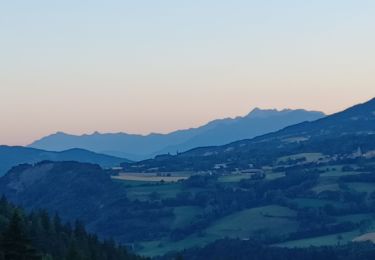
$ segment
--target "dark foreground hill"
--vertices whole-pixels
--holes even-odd
[[[100,241],[96,235],[91,234],[86,231],[84,225],[77,221],[73,225],[61,221],[60,217],[56,214],[52,217],[45,211],[35,211],[30,214],[25,213],[25,211],[11,204],[4,197],[0,199],[0,259],[9,260],[81,260],[85,259],[96,260],[131,260],[144,259],[126,251],[126,247],[117,246],[111,241]]]
[[[251,139],[239,141],[222,146],[217,146],[197,148],[174,156],[160,156],[152,160],[147,160],[132,164],[124,164],[124,167],[130,170],[135,169],[142,171],[147,171],[156,169],[159,171],[184,171],[213,170],[216,164],[224,165],[230,169],[245,169],[252,165],[258,166],[272,163],[278,158],[284,155],[303,153],[312,153],[316,152],[331,155],[348,155],[360,149],[362,153],[372,152],[375,148],[375,98],[365,103],[357,105],[340,112],[312,122],[305,122],[295,125],[287,127],[279,131]]]
[[[129,160],[125,159],[96,153],[81,149],[73,149],[60,152],[54,152],[25,147],[15,146],[0,146],[0,176],[4,175],[11,168],[19,164],[28,163],[34,163],[45,160],[58,161],[76,161],[99,164],[103,167],[110,167],[117,166],[121,163]]]
[[[324,113],[313,111],[308,111],[300,109],[296,110],[285,109],[280,111],[276,110],[263,110],[256,108],[247,115],[243,117],[221,119],[212,121],[200,127],[183,130],[175,131],[168,134],[151,134],[146,136],[133,134],[121,133],[106,134],[96,133],[89,135],[85,134],[80,136],[66,134],[61,132],[47,136],[31,144],[30,147],[54,151],[60,151],[73,148],[81,148],[93,151],[136,160],[151,158],[157,154],[182,152],[196,147],[214,145],[223,145],[238,140],[250,138],[279,130],[287,126],[302,122],[315,120],[324,117]]]
[[[71,220],[78,219],[84,222],[89,230],[98,234],[103,238],[113,238],[117,241],[125,242],[148,237],[164,231],[168,223],[162,224],[157,222],[158,218],[170,214],[167,210],[159,210],[160,204],[153,202],[133,202],[128,199],[125,186],[117,182],[112,181],[107,171],[103,170],[97,165],[74,162],[55,162],[45,161],[32,165],[26,164],[15,167],[0,179],[0,192],[6,196],[10,201],[29,210],[45,209],[51,212],[58,212],[64,220]]]

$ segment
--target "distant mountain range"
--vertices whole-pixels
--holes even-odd
[[[59,161],[78,161],[82,162],[98,164],[103,167],[110,167],[118,165],[129,160],[125,159],[96,153],[81,149],[72,149],[60,152],[52,152],[38,149],[16,146],[0,146],[0,176],[4,175],[8,170],[14,166],[21,164],[28,163],[34,163],[39,162],[44,160]]]
[[[219,196],[226,192],[232,192],[229,197],[238,198],[226,206],[243,210],[243,208],[233,205],[244,200],[249,203],[249,194],[254,198],[255,186],[251,193],[243,193],[243,188],[235,189],[230,185],[230,189],[224,189],[223,185],[201,186],[208,174],[201,179],[193,179],[181,186],[181,192],[170,197],[169,187],[176,187],[164,183],[135,186],[111,180],[109,174],[96,165],[73,162],[43,162],[33,165],[22,165],[14,168],[0,179],[0,190],[9,200],[30,210],[43,208],[51,212],[59,212],[65,220],[79,219],[86,223],[90,231],[95,231],[102,237],[112,237],[120,242],[149,241],[166,237],[177,230],[173,225],[176,213],[171,207],[178,206],[179,210],[186,210],[186,205],[206,205],[201,209],[208,213],[211,208],[211,220],[215,220],[219,211],[215,207],[222,203],[226,205],[227,198]],[[154,159],[124,165],[127,170],[134,166],[140,171],[190,171],[196,172],[209,170],[218,164],[225,164],[229,168],[248,169],[250,164],[256,167],[268,166],[270,162],[277,167],[276,159],[282,156],[303,153],[320,153],[331,158],[345,154],[349,155],[359,150],[364,154],[375,151],[375,99],[366,103],[355,106],[344,111],[312,122],[306,122],[288,127],[276,132],[251,139],[234,142],[226,145],[196,148],[174,156],[170,155],[159,156]],[[199,214],[195,226],[187,224],[187,229],[205,227],[203,214]],[[278,189],[290,182],[286,176],[288,182],[272,182]],[[8,150],[8,156],[5,152],[0,158],[15,158],[19,154],[11,155]],[[304,192],[304,186],[298,185],[293,187]],[[187,189],[194,183],[199,189]],[[268,189],[266,185],[261,185],[259,190]],[[168,197],[160,197],[165,195],[167,190]],[[210,203],[216,203],[214,208]],[[184,204],[193,202],[198,204]],[[24,148],[27,153],[30,149]],[[213,193],[216,188],[218,193]],[[202,190],[203,186],[208,190]],[[153,192],[158,187],[157,192]]]
[[[366,153],[375,153],[375,98],[365,103],[357,105],[340,112],[317,120],[312,122],[305,122],[290,126],[278,131],[251,139],[238,141],[221,146],[202,147],[196,148],[174,156],[171,155],[159,156],[152,160],[147,160],[136,163],[124,164],[125,169],[134,167],[139,171],[149,171],[149,169],[160,171],[187,171],[208,170],[213,168],[215,164],[226,164],[230,167],[235,168],[248,168],[249,164],[258,165],[263,165],[266,163],[270,163],[281,156],[302,153],[313,153],[315,152],[332,155],[339,154],[337,155],[349,154],[359,149]]]
[[[177,131],[166,134],[159,134],[139,135],[123,133],[103,134],[96,132],[89,135],[87,134],[79,136],[59,132],[43,138],[32,143],[29,147],[53,151],[61,151],[74,148],[79,148],[110,155],[136,160],[151,158],[159,154],[183,152],[196,147],[219,145],[223,145],[237,140],[248,139],[261,135],[279,130],[287,126],[307,121],[312,121],[324,117],[324,113],[320,112],[301,110],[303,109],[293,110],[287,109],[279,111],[274,109],[270,110],[264,110],[256,108],[247,115],[243,117],[221,119],[212,121],[207,124],[200,127]]]

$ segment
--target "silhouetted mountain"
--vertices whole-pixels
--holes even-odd
[[[251,164],[259,171],[263,166],[285,176],[279,176],[275,179],[263,177],[241,179],[238,183],[224,183],[218,178],[227,176],[219,174],[197,174],[182,182],[172,184],[163,182],[145,183],[131,183],[127,180],[111,180],[108,172],[95,165],[72,162],[44,162],[33,165],[21,165],[13,169],[0,179],[0,191],[13,202],[32,210],[39,208],[44,208],[51,212],[57,211],[64,219],[80,219],[87,225],[88,230],[96,233],[103,237],[114,237],[118,242],[131,243],[140,249],[151,240],[162,248],[164,244],[190,238],[194,236],[201,237],[219,220],[233,222],[233,218],[227,221],[226,217],[246,209],[279,205],[292,205],[294,210],[298,210],[295,216],[273,215],[261,214],[260,216],[271,221],[281,218],[288,221],[297,221],[287,239],[306,238],[306,234],[293,229],[315,221],[309,228],[308,237],[316,236],[318,231],[325,235],[332,234],[326,231],[333,224],[341,224],[334,217],[337,212],[354,214],[368,212],[372,204],[362,198],[356,190],[348,197],[348,190],[342,190],[325,214],[333,214],[322,222],[319,211],[304,216],[306,204],[299,206],[292,203],[295,198],[307,198],[322,199],[321,194],[313,190],[320,181],[330,181],[332,177],[321,177],[319,172],[320,166],[319,161],[312,167],[296,163],[294,169],[275,171],[280,167],[276,160],[282,156],[308,152],[316,152],[330,155],[328,169],[336,165],[335,156],[351,155],[360,149],[363,154],[375,150],[375,99],[367,103],[356,106],[337,114],[312,122],[298,124],[273,133],[247,140],[239,141],[223,146],[197,148],[177,155],[159,156],[155,159],[124,165],[128,170],[135,166],[137,171],[168,171],[212,171],[217,164],[226,164],[229,176],[234,169],[249,169]],[[180,223],[180,217],[193,209],[198,210],[196,216],[188,221]],[[340,233],[354,230],[358,226],[353,222],[340,229]],[[284,242],[284,235],[270,238],[268,243]],[[361,176],[362,168],[355,178],[371,178],[366,174]],[[355,167],[360,168],[362,157],[355,160]],[[374,161],[368,161],[362,167],[370,167]],[[206,233],[208,239],[214,233]],[[333,181],[344,181],[341,177]],[[340,166],[345,167],[346,163],[341,162]],[[335,208],[338,201],[340,207]],[[251,221],[247,225],[255,225]],[[352,207],[358,203],[358,208]]]
[[[121,183],[112,181],[108,172],[102,169],[98,165],[75,162],[58,162],[44,161],[33,165],[25,164],[14,167],[4,176],[0,178],[0,193],[4,195],[12,202],[29,210],[45,209],[52,213],[57,212],[65,220],[71,221],[77,219],[84,222],[90,232],[95,232],[102,238],[113,238],[121,242],[125,242],[135,239],[141,240],[164,232],[168,229],[169,222],[161,223],[157,220],[164,217],[173,216],[171,210],[160,209],[160,203],[152,202],[130,201],[127,197],[127,187]]]
[[[0,180],[0,189],[5,196],[11,201],[28,209],[47,209],[52,212],[61,212],[62,218],[86,220],[92,216],[96,216],[95,211],[99,210],[102,204],[109,200],[107,194],[115,194],[119,199],[127,197],[124,189],[120,190],[118,185],[111,181],[110,176],[101,169],[98,165],[85,163],[71,162],[59,162],[43,161],[34,165],[24,164],[14,167],[4,176]],[[89,224],[89,221],[84,223]]]
[[[222,146],[203,147],[190,150],[175,156],[170,156],[158,157],[153,160],[148,160],[130,165],[126,164],[125,167],[137,167],[138,170],[145,171],[151,168],[156,168],[160,171],[183,170],[204,170],[211,169],[215,164],[222,163],[227,163],[239,168],[248,167],[249,164],[262,164],[269,162],[283,155],[288,154],[307,152],[320,152],[326,154],[347,154],[353,152],[360,147],[364,153],[375,150],[375,98],[365,103],[357,105],[343,111],[312,122],[305,122],[291,126],[285,128],[276,132],[257,137],[252,139],[239,141]]]
[[[28,163],[34,163],[45,160],[62,161],[78,161],[82,162],[95,163],[100,165],[103,167],[109,167],[116,166],[123,162],[129,160],[125,159],[96,153],[81,149],[72,149],[60,152],[54,152],[25,147],[15,146],[0,146],[0,176],[6,173],[10,168],[19,164]]]
[[[125,133],[107,134],[102,134],[95,132],[94,134],[78,136],[66,134],[61,132],[45,137],[31,144],[30,147],[48,150],[59,151],[74,148],[80,148],[88,150],[136,160],[150,158],[158,154],[182,152],[199,146],[222,145],[238,140],[250,138],[278,130],[290,125],[306,121],[311,121],[325,116],[320,112],[301,110],[294,110],[286,109],[281,111],[275,110],[263,110],[256,108],[244,117],[230,118],[215,120],[201,127],[177,131],[167,134],[134,135]]]

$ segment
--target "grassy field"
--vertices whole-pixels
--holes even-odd
[[[319,184],[312,189],[314,192],[319,193],[325,191],[336,191],[340,189],[338,184],[337,183],[323,184],[321,183]]]
[[[295,217],[295,212],[287,208],[274,205],[244,210],[227,216],[215,222],[204,231],[202,235],[194,234],[182,240],[178,241],[162,240],[146,242],[142,243],[143,249],[138,252],[148,256],[154,256],[161,255],[170,251],[181,250],[196,246],[202,246],[218,239],[226,237],[247,239],[250,235],[279,234],[285,234],[296,231],[298,227],[298,222],[284,217]],[[293,248],[294,247],[302,247],[344,244],[349,242],[361,236],[359,230],[354,231],[334,234],[303,239],[284,242],[274,245],[276,246]],[[183,225],[191,220],[197,214],[202,210],[196,207],[179,207],[175,209],[176,219],[172,225]],[[374,217],[373,214],[354,214],[337,218],[340,221],[348,221],[359,222]],[[317,202],[310,201],[309,203],[313,204]],[[372,226],[369,231],[374,230]],[[268,217],[269,215],[275,217]]]
[[[322,177],[338,177],[352,175],[356,175],[360,173],[354,171],[350,171],[346,172],[341,170],[334,170],[330,169],[330,170],[326,172],[321,174]]]
[[[298,226],[297,222],[288,218],[294,218],[295,212],[287,208],[274,205],[244,210],[227,216],[216,221],[200,234],[194,234],[180,241],[160,240],[141,243],[142,249],[137,252],[147,256],[155,256],[163,254],[170,251],[179,250],[195,246],[201,246],[225,237],[240,238],[246,239],[251,235],[267,232],[271,234],[289,233],[295,231]],[[183,225],[189,222],[195,215],[200,213],[202,209],[195,207],[177,207],[175,210],[176,218],[172,224],[173,226]]]
[[[285,173],[283,172],[275,172],[277,173],[272,172],[271,173],[267,173],[266,175],[266,179],[268,180],[272,180],[277,179],[283,177],[285,177]]]
[[[131,186],[127,187],[127,194],[129,198],[129,199],[134,200],[138,199],[139,200],[148,200],[151,198],[149,197],[151,193],[156,192],[160,195],[161,198],[168,198],[175,197],[177,193],[181,191],[181,184],[177,183],[166,183],[162,184],[158,183],[159,184],[147,185],[143,185]]]
[[[277,244],[276,246],[287,247],[291,248],[296,247],[307,247],[314,246],[333,245],[344,244],[350,242],[359,237],[363,235],[360,230],[356,230],[349,232],[339,233],[328,235],[309,238],[297,240],[289,241],[282,243]],[[374,219],[374,214],[353,214],[349,215],[337,217],[337,220],[340,222],[350,221],[356,223],[360,223],[361,221]],[[368,232],[375,229],[374,225],[370,225],[368,228]]]
[[[154,241],[144,241],[139,243],[140,247],[136,252],[148,256],[155,256],[196,246],[203,246],[220,238],[233,238],[246,239],[252,236],[278,236],[298,231],[300,223],[296,219],[296,211],[282,206],[270,205],[266,206],[242,210],[215,220],[202,229],[178,241],[172,241],[168,236],[158,238]],[[152,199],[151,194],[156,192],[159,199],[172,198],[182,192],[191,192],[206,191],[213,188],[188,188],[177,178],[187,178],[187,175],[157,176],[150,174],[141,175],[127,174],[113,179],[125,185],[129,199],[134,200],[146,201]],[[302,247],[343,244],[351,241],[356,238],[363,239],[367,237],[357,238],[375,229],[375,223],[370,222],[365,232],[362,227],[357,230],[350,232],[340,233],[285,242],[275,245],[285,247]],[[324,170],[315,186],[310,189],[316,193],[327,191],[338,191],[346,188],[338,183],[339,176],[358,174],[356,171],[344,172],[341,165],[324,166],[320,170]],[[199,215],[204,213],[205,209],[198,206],[182,206],[172,208],[175,217],[164,218],[161,222],[167,221],[173,231],[193,222]],[[348,206],[343,202],[313,198],[289,198],[288,201],[301,208],[321,208],[328,204],[344,208]],[[251,178],[251,174],[243,173],[219,176],[217,181],[224,187],[237,187],[239,181]],[[338,223],[350,221],[357,224],[375,219],[375,214],[353,214],[339,217],[334,217]],[[375,191],[375,184],[354,182],[345,184],[348,190],[353,190],[370,194]],[[299,158],[304,155],[308,161],[315,161],[322,158],[322,154],[300,154],[282,158],[283,160]],[[285,172],[273,172],[271,168],[266,170],[266,179],[270,180],[285,177]],[[160,182],[161,178],[168,178],[172,178],[168,181]]]
[[[316,208],[323,207],[328,204],[333,204],[337,205],[338,202],[335,202],[327,200],[315,199],[302,198],[298,198],[296,199],[292,199],[291,202],[295,203],[300,207],[304,208],[305,207],[312,208]]]
[[[172,224],[170,225],[174,228],[176,228],[184,226],[190,223],[198,214],[202,213],[203,209],[199,207],[191,206],[182,206],[180,207],[175,207],[174,210],[175,218]]]
[[[115,182],[120,183],[128,187],[141,186],[153,185],[157,185],[157,183],[153,182],[146,181],[142,181],[126,180],[116,179],[112,177],[112,180]]]
[[[239,173],[237,174],[225,175],[221,176],[218,178],[218,182],[223,183],[236,183],[242,180],[243,179],[249,179],[251,178],[251,174],[245,173]],[[275,172],[269,171],[267,172],[266,173],[266,179],[271,180],[283,177],[285,176],[285,173],[283,172]]]
[[[337,217],[338,220],[342,222],[347,221],[351,221],[355,223],[358,223],[364,220],[374,219],[375,215],[375,214],[350,214],[348,215]]]
[[[295,217],[295,212],[285,207],[276,206],[268,206],[244,210],[225,217],[215,222],[205,230],[206,235],[221,238],[227,237],[238,238],[247,238],[251,235],[259,233],[270,234],[277,234],[293,232],[298,228],[298,223],[294,220],[289,218]]]
[[[189,177],[185,175],[180,175],[162,176],[158,176],[154,174],[150,175],[151,174],[135,173],[121,173],[117,176],[112,176],[112,179],[118,180],[131,181],[152,182],[163,182],[161,181],[168,182],[176,182],[187,179]]]
[[[359,183],[353,182],[355,183],[349,183],[347,184],[349,188],[355,190],[359,192],[362,192],[371,193],[375,191],[375,185],[372,183],[363,183],[357,182]]]
[[[320,160],[318,159],[324,159],[325,157],[323,154],[319,153],[299,153],[301,154],[297,154],[281,157],[277,160],[277,163],[281,163],[286,162],[289,160],[295,160],[303,158],[305,158],[306,161],[304,162],[316,162]]]
[[[359,235],[359,231],[353,231],[351,232],[339,233],[331,235],[322,236],[316,237],[297,240],[292,241],[288,241],[283,243],[276,244],[275,246],[294,248],[295,247],[306,247],[315,246],[334,245],[343,244],[347,243],[351,241]]]
[[[375,242],[375,233],[367,233],[353,239],[353,241],[357,242],[372,241],[374,244]]]
[[[251,178],[251,175],[249,174],[234,174],[230,175],[221,176],[218,178],[218,182],[225,183],[238,182],[242,180],[243,179],[247,179]]]
[[[161,240],[156,241],[152,241],[141,243],[142,249],[136,252],[145,256],[152,257],[159,256],[172,251],[178,251],[197,246],[203,246],[218,239],[216,237],[204,236],[193,235],[179,241]]]

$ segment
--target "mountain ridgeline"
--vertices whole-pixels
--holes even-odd
[[[258,166],[273,162],[278,158],[285,155],[304,153],[312,153],[316,152],[331,155],[347,155],[352,153],[359,149],[363,152],[371,153],[375,148],[375,98],[365,103],[357,105],[335,114],[310,122],[305,122],[290,126],[278,131],[247,140],[242,140],[221,146],[217,146],[196,148],[177,155],[159,156],[152,160],[147,160],[131,164],[127,163],[123,164],[124,168],[131,171],[135,169],[145,172],[152,171],[188,171],[211,170],[218,164],[224,164],[231,169],[245,169],[252,165]]]
[[[101,166],[105,168],[116,166],[123,162],[128,161],[127,159],[120,158],[112,156],[100,154],[81,149],[72,149],[60,152],[52,152],[38,149],[16,146],[0,146],[0,176],[4,175],[4,174],[14,166],[21,164],[28,163],[34,163],[46,160],[57,161],[76,161],[99,164]]]
[[[124,171],[119,173],[102,169],[99,165],[79,162],[60,162],[46,161],[13,167],[6,175],[0,178],[0,190],[11,202],[23,207],[28,211],[46,210],[51,214],[57,212],[64,222],[78,219],[87,225],[87,231],[96,233],[100,239],[112,238],[121,244],[130,245],[135,252],[148,256],[166,256],[161,259],[174,259],[180,256],[189,259],[246,259],[252,251],[255,259],[355,259],[356,255],[369,260],[374,254],[374,245],[358,245],[358,241],[374,240],[375,222],[375,98],[367,102],[351,107],[339,113],[310,122],[302,122],[265,135],[220,146],[200,147],[175,155],[161,155],[153,159],[122,164]],[[316,248],[302,248],[322,245]]]
[[[243,117],[231,118],[215,120],[201,127],[177,131],[167,134],[152,134],[145,136],[122,133],[112,134],[105,134],[95,133],[91,135],[86,135],[78,136],[66,134],[60,132],[43,138],[31,144],[30,147],[47,150],[56,151],[60,151],[75,148],[81,148],[100,153],[136,160],[151,158],[158,154],[182,152],[196,147],[216,145],[223,145],[238,140],[251,138],[271,132],[279,130],[287,126],[307,121],[312,121],[324,117],[324,113],[313,111],[284,109],[280,111],[276,110],[263,110],[256,108],[247,115]]]

